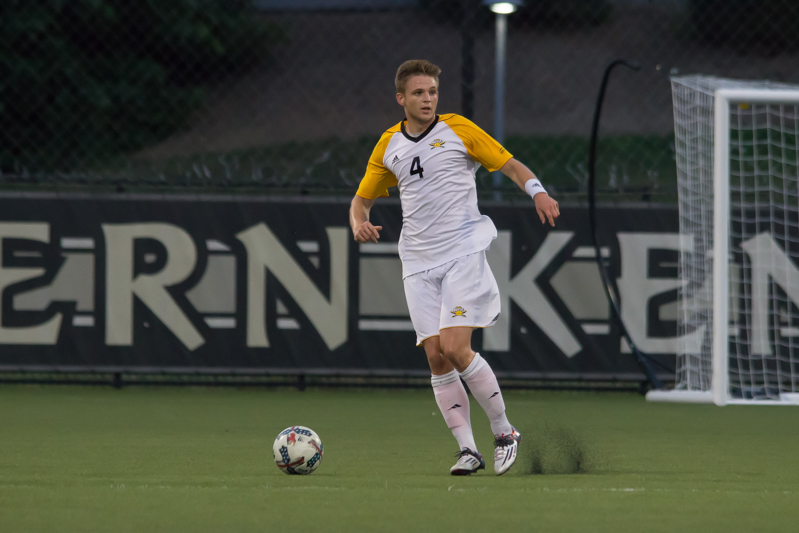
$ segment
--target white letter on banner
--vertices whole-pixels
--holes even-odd
[[[582,346],[537,285],[535,280],[571,239],[575,233],[554,231],[549,233],[533,257],[518,273],[515,277],[511,278],[511,231],[499,231],[498,236],[487,252],[487,259],[497,281],[501,296],[501,313],[496,325],[483,331],[483,349],[487,351],[508,351],[510,347],[510,320],[509,311],[511,298],[569,358],[581,352]]]
[[[106,343],[110,345],[129,346],[133,344],[133,297],[134,293],[174,333],[189,350],[193,350],[205,343],[204,339],[167,291],[166,287],[179,284],[190,276],[196,266],[197,252],[193,239],[184,229],[170,224],[160,223],[142,223],[138,224],[102,224],[105,237],[106,256]],[[135,239],[152,238],[163,244],[167,252],[167,262],[162,270],[154,274],[143,274],[133,277],[134,258],[133,253]]]
[[[312,323],[331,351],[347,341],[348,299],[348,228],[326,228],[331,254],[331,265],[330,300],[326,299],[306,273],[265,224],[261,223],[237,234],[237,238],[243,243],[247,251],[248,278],[247,295],[247,346],[252,347],[270,347],[267,335],[265,306],[266,296],[266,270],[270,271],[279,281]]]
[[[633,341],[641,351],[655,353],[677,353],[681,346],[690,353],[699,353],[705,330],[704,326],[683,337],[651,337],[647,336],[648,303],[652,296],[681,287],[686,283],[679,279],[661,279],[648,277],[648,266],[649,250],[658,249],[673,250],[689,253],[693,252],[693,240],[689,237],[674,233],[617,233],[621,255],[621,276],[617,282],[619,293],[622,319]],[[624,343],[625,351],[629,353],[629,347]]]
[[[62,313],[58,313],[45,323],[36,326],[26,327],[2,327],[2,306],[0,306],[0,344],[35,344],[56,345],[63,317]],[[48,223],[18,223],[0,223],[0,263],[2,259],[2,246],[4,239],[9,238],[35,240],[49,244],[50,236],[50,227]],[[0,266],[0,297],[6,287],[21,281],[38,277],[46,273],[44,268],[7,268]]]
[[[746,251],[750,258],[751,264],[751,355],[772,355],[772,350],[769,338],[769,306],[773,305],[773,300],[768,298],[769,284],[769,277],[786,292],[789,299],[795,304],[799,305],[799,271],[789,257],[774,240],[769,233],[761,233],[755,237],[741,243],[740,247]]]

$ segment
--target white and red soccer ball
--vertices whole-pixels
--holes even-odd
[[[281,471],[293,475],[304,475],[311,474],[319,465],[323,456],[323,446],[319,437],[312,429],[302,426],[292,426],[281,432],[274,441],[273,450],[275,462]]]

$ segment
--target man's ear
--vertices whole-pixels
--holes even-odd
[[[404,104],[405,98],[403,93],[397,93],[396,96],[397,103],[401,106],[404,107]]]

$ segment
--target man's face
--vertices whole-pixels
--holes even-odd
[[[406,84],[405,93],[397,93],[397,100],[400,105],[403,106],[409,118],[412,118],[418,122],[423,123],[429,122],[434,118],[439,97],[438,88],[435,78],[429,76],[417,75],[408,79]]]

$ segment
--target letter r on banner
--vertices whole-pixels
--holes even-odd
[[[107,345],[128,346],[133,345],[133,295],[137,296],[181,341],[191,351],[205,343],[204,339],[165,288],[187,280],[196,266],[197,252],[193,239],[187,232],[178,226],[162,223],[139,223],[135,224],[103,224],[102,228],[105,235],[106,255],[106,341]],[[154,274],[141,274],[133,278],[134,258],[133,253],[135,239],[152,238],[163,244],[167,252],[167,262],[161,271]]]

